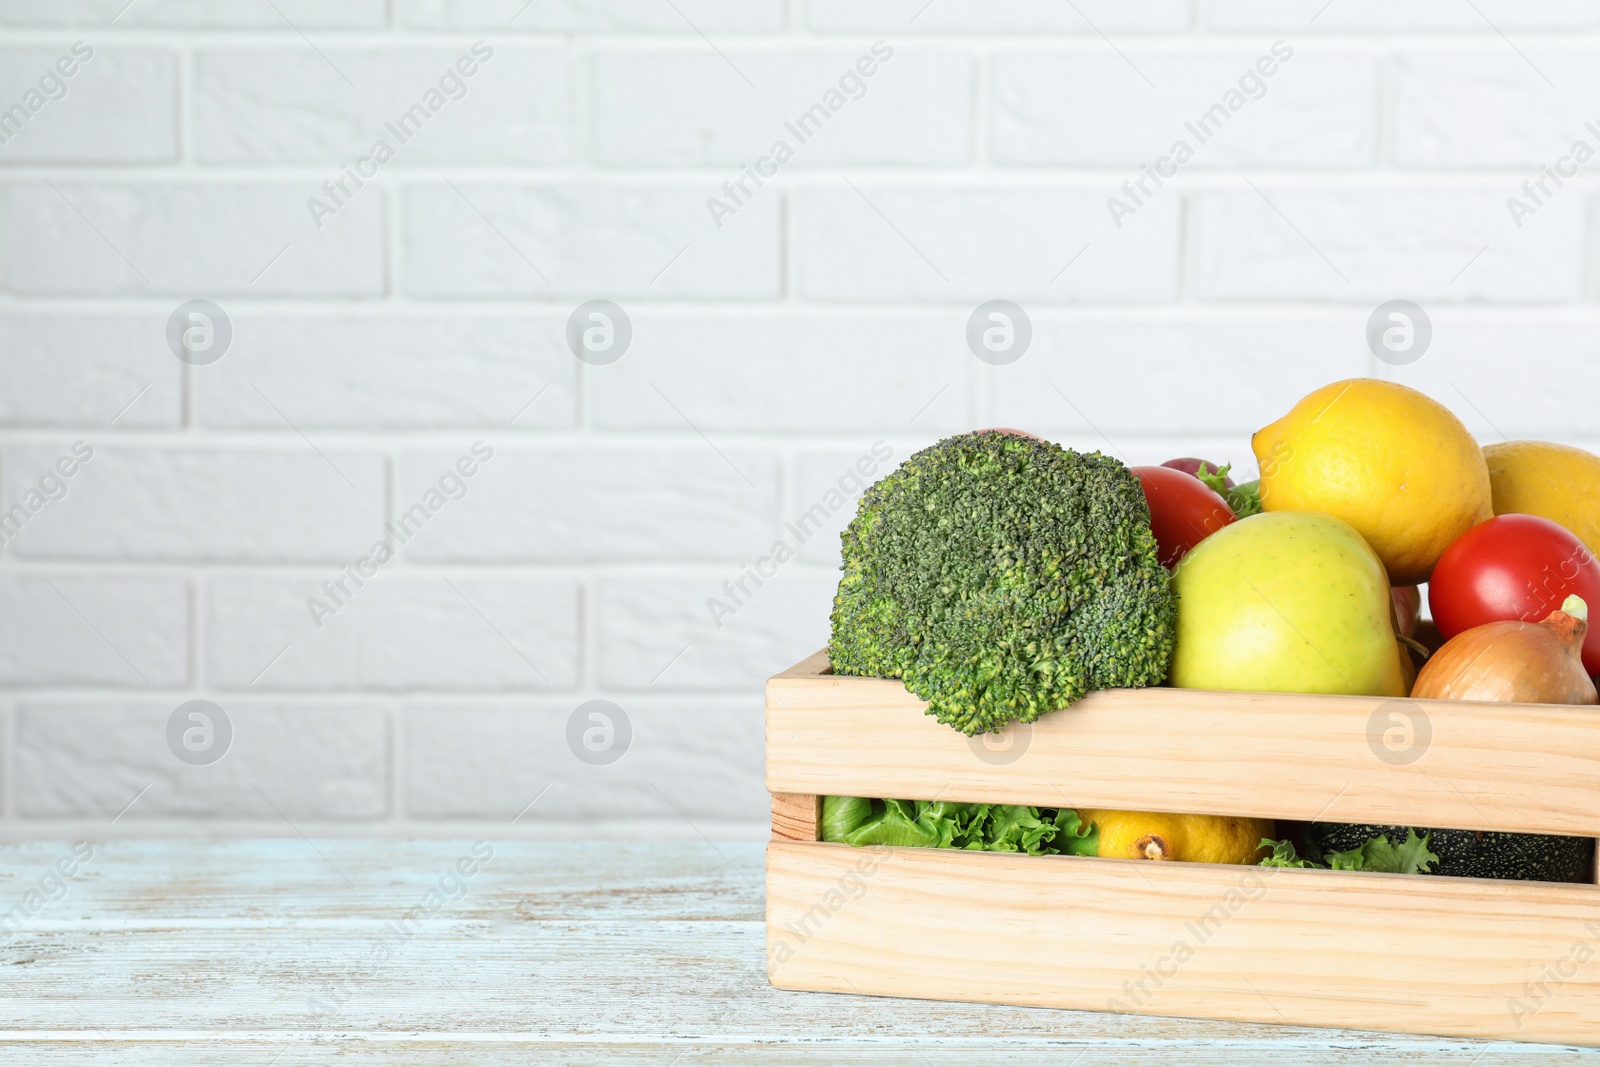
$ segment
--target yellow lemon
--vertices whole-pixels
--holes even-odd
[[[1166,860],[1229,864],[1251,864],[1267,853],[1259,847],[1262,839],[1273,836],[1273,820],[1203,815],[1152,813],[1098,809],[1079,809],[1079,816],[1096,824],[1099,832],[1097,855],[1101,857]]]
[[[1378,554],[1395,586],[1426,582],[1442,553],[1461,533],[1492,516],[1489,472],[1483,454],[1467,429],[1446,407],[1412,388],[1376,379],[1352,379],[1323,387],[1305,397],[1289,413],[1253,436],[1252,446],[1261,469],[1261,502],[1266,511],[1301,510],[1330,514],[1354,526]]]
[[[1578,448],[1545,442],[1516,441],[1486,446],[1483,451],[1491,477],[1494,514],[1529,514],[1556,521],[1584,541],[1591,551],[1600,556],[1600,457]]]

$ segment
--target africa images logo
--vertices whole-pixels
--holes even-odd
[[[1260,101],[1269,91],[1268,79],[1293,58],[1294,50],[1284,40],[1273,42],[1269,54],[1263,54],[1237,78],[1236,85],[1225,90],[1220,99],[1201,112],[1193,121],[1184,121],[1184,131],[1195,140],[1192,145],[1186,136],[1175,139],[1167,154],[1161,156],[1152,164],[1142,164],[1140,176],[1123,182],[1121,189],[1126,199],[1113,196],[1107,198],[1106,204],[1111,220],[1117,229],[1121,229],[1125,218],[1135,215],[1155,195],[1148,183],[1153,183],[1158,190],[1185,165],[1195,158],[1198,149],[1214,138],[1231,118],[1253,101]]]
[[[710,196],[705,204],[714,224],[721,230],[725,219],[732,216],[755,196],[767,179],[776,177],[780,169],[795,157],[797,149],[812,139],[834,115],[843,110],[849,101],[862,99],[868,91],[868,80],[894,56],[894,49],[881,39],[872,44],[869,54],[863,54],[839,76],[835,84],[823,93],[820,100],[806,109],[793,120],[784,122],[784,129],[794,143],[784,137],[775,138],[766,154],[743,166],[739,177],[723,182],[722,197]]]
[[[710,618],[716,629],[721,629],[725,620],[746,606],[766,581],[776,577],[780,567],[796,557],[802,547],[826,527],[829,521],[854,498],[866,490],[879,465],[893,457],[893,448],[880,438],[814,502],[794,520],[783,523],[784,536],[771,545],[767,554],[760,557],[752,564],[746,564],[738,578],[724,581],[721,591],[726,599],[713,596],[707,598],[706,605]]]
[[[461,55],[421,95],[420,99],[383,126],[383,135],[375,139],[368,152],[351,163],[343,165],[338,176],[321,184],[324,197],[312,196],[307,199],[306,206],[317,229],[322,229],[325,219],[337,215],[366,183],[377,176],[379,169],[395,158],[397,148],[411,141],[435,114],[439,113],[449,102],[463,99],[469,92],[468,82],[494,55],[492,46],[480,40],[473,43],[468,54]]]
[[[31,86],[26,89],[18,102],[0,111],[0,145],[8,144],[21,133],[34,116],[40,113],[51,103],[65,98],[69,92],[68,80],[75,76],[95,55],[93,48],[80,39],[72,45],[69,54],[63,54],[38,78],[36,87]]]

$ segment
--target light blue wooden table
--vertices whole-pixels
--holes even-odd
[[[288,840],[220,843],[132,841],[81,847],[49,842],[0,845],[0,1063],[9,1064],[510,1064],[870,1064],[874,1065],[1021,1064],[1364,1064],[1372,1061],[1482,1066],[1600,1062],[1594,1051],[1533,1046],[775,991],[764,981],[761,845],[650,845]]]

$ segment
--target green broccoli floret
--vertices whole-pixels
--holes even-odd
[[[868,490],[842,538],[843,574],[834,602],[830,658],[838,674],[900,678],[939,720],[969,735],[998,730],[1011,721],[1030,722],[1092,690],[1158,684],[1164,679],[1174,644],[1176,605],[1167,570],[1160,565],[1142,485],[1122,463],[1098,453],[1081,454],[1020,434],[989,431],[950,437],[916,454]]]

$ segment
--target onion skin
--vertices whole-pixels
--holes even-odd
[[[1600,695],[1580,660],[1587,627],[1581,600],[1578,607],[1574,613],[1558,610],[1539,623],[1508,621],[1488,623],[1460,633],[1432,655],[1419,674],[1411,695],[1415,698],[1449,699],[1502,702],[1600,705]]]

